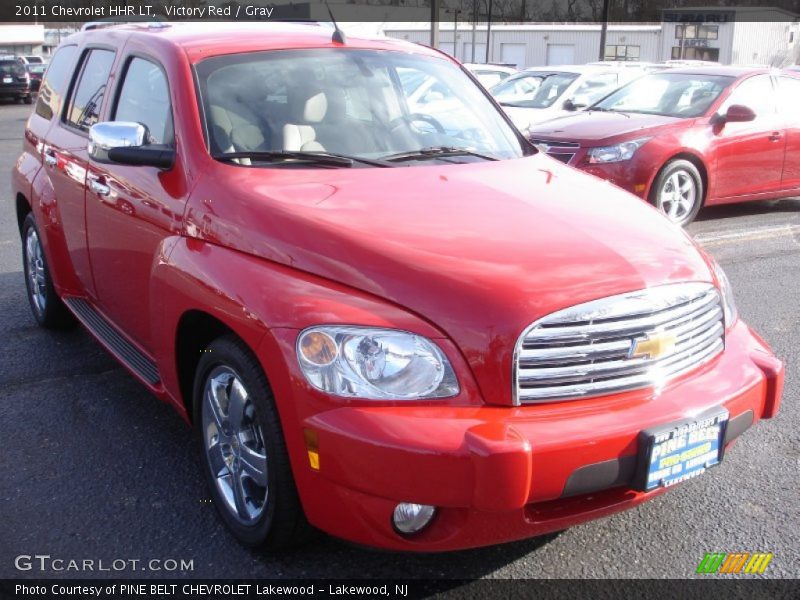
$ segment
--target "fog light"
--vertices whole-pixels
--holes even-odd
[[[393,522],[394,526],[400,533],[407,534],[413,534],[418,532],[425,528],[431,521],[435,514],[436,510],[434,506],[410,503],[404,503],[397,504],[394,510],[393,517]]]

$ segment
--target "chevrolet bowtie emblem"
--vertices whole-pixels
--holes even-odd
[[[658,359],[666,356],[672,353],[676,345],[677,339],[675,335],[670,333],[655,333],[642,338],[634,339],[628,358],[641,358]]]

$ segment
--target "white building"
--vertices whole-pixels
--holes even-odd
[[[537,65],[580,64],[598,60],[601,29],[600,24],[546,24],[492,25],[488,62],[504,63],[522,68]],[[647,61],[659,61],[661,53],[661,25],[608,25],[606,49],[614,54],[608,58]],[[473,29],[470,23],[460,23],[455,33],[453,23],[441,22],[439,32],[439,48],[463,62],[473,62],[472,45]],[[388,36],[428,45],[430,38],[430,27],[428,23],[411,24],[387,24],[383,32]],[[487,62],[487,28],[485,24],[476,27],[474,62]]]
[[[673,59],[695,59],[717,61],[726,64],[779,66],[798,62],[800,25],[795,14],[776,8],[711,8],[664,9],[662,23],[629,25],[609,24],[607,31],[604,59],[655,62]],[[454,22],[442,21],[439,26],[439,48],[464,62],[493,62],[514,65],[520,68],[545,65],[580,64],[599,60],[601,26],[593,23],[492,25],[487,58],[487,28],[485,24],[478,25],[474,33],[472,23],[460,22],[456,31]],[[387,23],[383,32],[388,36],[425,44],[430,42],[430,23]],[[473,60],[473,34],[475,41],[475,51]]]
[[[45,33],[44,25],[38,24],[0,24],[0,55],[42,55]]]
[[[798,28],[797,15],[778,8],[757,8],[751,7],[729,8],[710,7],[689,9],[665,9],[663,13],[661,54],[663,58],[711,60],[727,64],[750,65],[779,65],[787,62],[796,63]]]

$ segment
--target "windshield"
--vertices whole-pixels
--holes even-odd
[[[202,61],[196,68],[212,156],[247,152],[276,157],[275,152],[310,152],[345,155],[351,158],[376,159],[434,148],[448,148],[447,163],[480,160],[480,155],[496,158],[517,158],[528,152],[516,133],[480,89],[454,64],[448,60],[392,51],[311,49],[272,51],[214,57]],[[425,160],[445,160],[445,154],[426,153]],[[454,149],[471,151],[458,156],[451,153]]]
[[[564,93],[569,86],[580,76],[576,73],[556,72],[527,72],[523,74],[511,77],[493,88],[491,92],[500,104],[506,106],[530,108],[547,108],[553,105]]]
[[[472,72],[481,84],[488,89],[498,84],[509,77],[510,73],[501,71],[483,70],[476,70]]]
[[[726,88],[734,81],[734,77],[713,75],[669,73],[657,73],[645,76],[620,89],[598,102],[591,109],[651,114],[676,117],[691,118],[703,115]]]

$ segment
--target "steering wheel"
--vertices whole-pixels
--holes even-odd
[[[422,113],[410,113],[408,114],[397,117],[388,123],[388,128],[391,133],[397,130],[400,126],[404,124],[410,127],[415,122],[425,122],[431,125],[437,133],[444,134],[445,130],[441,123],[435,118],[429,115]]]

